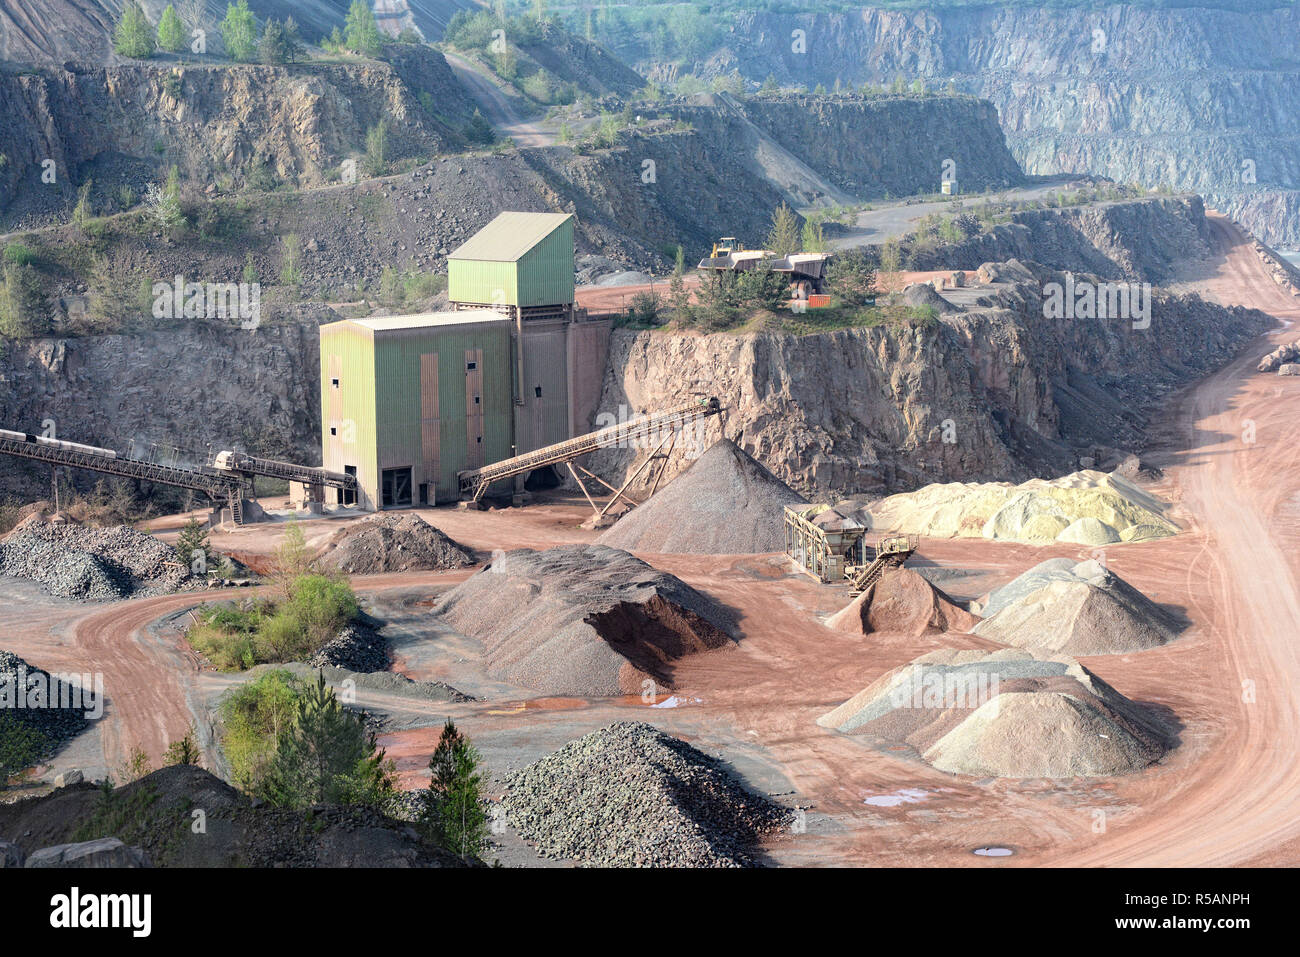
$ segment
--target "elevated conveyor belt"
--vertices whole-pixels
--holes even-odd
[[[478,502],[491,484],[550,465],[562,464],[599,449],[623,446],[639,439],[680,429],[693,420],[718,414],[722,409],[716,397],[697,400],[643,416],[479,468],[458,473],[461,492]]]
[[[252,456],[238,452],[222,451],[215,457],[215,464],[217,469],[249,476],[257,475],[277,478],[307,485],[315,485],[355,492],[358,483],[355,476],[326,470],[322,468],[301,465]]]
[[[0,453],[48,463],[55,466],[78,468],[203,492],[216,501],[238,496],[243,486],[243,478],[239,475],[204,469],[169,466],[120,457],[107,452],[90,451],[88,447],[76,448],[75,444],[12,438],[13,433],[0,433]]]

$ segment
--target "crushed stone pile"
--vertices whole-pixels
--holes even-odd
[[[746,789],[719,761],[647,724],[621,721],[571,742],[528,767],[503,777],[506,793],[502,802],[508,822],[545,857],[573,860],[587,865],[613,867],[738,867],[754,865],[753,851],[762,836],[786,828],[792,817],[792,811]]]
[[[665,688],[673,688],[673,662],[681,657],[730,644],[730,617],[722,606],[669,573],[661,572],[626,552],[600,545],[566,545],[542,551],[520,549],[496,558],[469,579],[449,591],[435,612],[452,628],[483,641],[488,672],[492,677],[552,695],[607,696],[640,692],[646,678]]]
[[[1007,645],[1077,655],[1092,655],[1134,652],[1164,645],[1175,638],[1182,627],[1175,617],[1095,560],[1076,562],[1068,557],[1044,561],[1001,588],[992,591],[981,606],[985,619],[973,628],[976,634]]]
[[[1057,542],[1090,545],[1143,541],[1175,535],[1179,527],[1166,517],[1168,506],[1119,474],[1085,470],[1051,480],[1034,479],[1016,486],[1008,483],[945,483],[928,485],[916,491],[888,496],[864,509],[867,527],[887,529],[933,537],[978,537],[1038,544]]]
[[[321,564],[348,574],[372,574],[422,570],[440,570],[464,567],[475,563],[472,555],[438,529],[414,514],[381,513],[350,524],[330,537],[320,557]]]
[[[364,622],[354,621],[345,625],[335,637],[321,647],[308,659],[307,664],[314,668],[334,667],[361,673],[371,673],[386,670],[389,665],[388,642],[379,630]]]
[[[750,554],[776,552],[784,550],[783,506],[807,504],[806,500],[729,440],[720,440],[703,453],[695,462],[641,505],[629,512],[597,539],[597,543],[636,552],[655,553]]]
[[[46,736],[49,746],[42,759],[53,754],[62,743],[80,734],[90,724],[85,711],[93,705],[92,700],[75,693],[71,684],[29,664],[15,654],[0,649],[0,714],[9,716]],[[85,679],[79,676],[75,683],[79,688]],[[96,690],[91,686],[84,688],[89,694]]]
[[[53,595],[82,601],[112,601],[130,596],[141,597],[174,592],[193,582],[189,568],[178,560],[174,549],[160,540],[128,526],[99,528],[31,521],[14,530],[0,544],[0,573],[37,582]]]
[[[915,570],[904,567],[886,571],[878,581],[827,621],[828,626],[838,631],[864,635],[876,632],[919,636],[928,630],[947,631],[970,631],[979,620]]]
[[[817,721],[820,726],[846,733],[864,735],[879,745],[906,745],[931,766],[948,773],[1015,778],[1038,777],[1057,778],[1109,776],[1136,772],[1159,760],[1173,743],[1173,733],[1155,713],[1123,696],[1069,656],[1039,656],[1017,648],[992,652],[946,649],[927,654],[889,672]]]

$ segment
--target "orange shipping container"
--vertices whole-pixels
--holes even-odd
[[[808,304],[809,308],[823,308],[830,306],[830,296],[825,294],[811,294],[808,298]]]

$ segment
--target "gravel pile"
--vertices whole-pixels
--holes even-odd
[[[827,620],[827,625],[835,630],[855,634],[887,633],[917,636],[931,630],[968,632],[979,620],[915,570],[905,567],[887,570],[878,581],[839,612]]]
[[[1079,563],[1068,557],[1044,561],[1004,586],[991,592],[984,604],[985,619],[973,629],[976,634],[1007,645],[1077,655],[1125,653],[1159,647],[1174,639],[1182,627],[1177,619],[1094,559]]]
[[[658,553],[748,554],[778,552],[784,549],[783,506],[807,504],[806,500],[728,439],[715,443],[684,471],[643,504],[630,511],[595,541],[600,544],[635,552]]]
[[[571,742],[528,767],[505,776],[503,803],[509,823],[545,857],[567,859],[594,866],[643,867],[753,867],[753,853],[761,836],[781,830],[791,820],[792,811],[747,790],[719,761],[645,723],[620,722]]]
[[[1138,771],[1159,760],[1174,741],[1173,733],[1155,713],[1119,693],[1069,656],[1040,656],[1015,648],[992,652],[944,649],[924,655],[887,673],[840,706],[817,719],[820,726],[865,737],[880,746],[910,748],[923,761],[940,770],[958,774],[1015,778],[1105,777]]]
[[[362,622],[351,622],[345,626],[336,637],[321,647],[306,663],[315,669],[331,666],[354,672],[369,673],[387,670],[389,664],[388,641],[378,630]]]
[[[50,747],[44,758],[54,753],[62,743],[76,736],[86,729],[89,723],[83,708],[33,707],[32,695],[35,688],[47,689],[43,700],[47,703],[57,704],[61,699],[77,705],[84,699],[66,695],[69,689],[62,682],[55,682],[47,672],[27,664],[24,660],[9,652],[0,650],[0,714],[9,714],[22,723],[42,733],[49,739]],[[20,682],[26,682],[27,707],[17,707]]]
[[[36,581],[56,596],[85,601],[110,601],[134,595],[140,597],[173,592],[183,587],[191,578],[188,567],[179,562],[174,549],[158,539],[127,526],[97,528],[40,522],[30,522],[15,530],[0,545],[0,573]]]
[[[329,539],[320,559],[322,565],[350,574],[372,574],[424,570],[438,570],[464,567],[475,563],[472,554],[415,514],[382,513],[361,520],[342,529]]]
[[[607,696],[640,692],[647,678],[664,688],[674,687],[673,662],[685,656],[729,645],[730,615],[714,599],[623,551],[599,545],[567,545],[540,551],[521,549],[504,554],[447,593],[436,612],[451,628],[482,641],[489,676],[550,695]]]

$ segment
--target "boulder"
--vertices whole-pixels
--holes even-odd
[[[143,868],[151,866],[148,856],[139,848],[127,846],[118,838],[103,838],[86,842],[58,845],[37,850],[28,857],[25,866],[29,868]]]

